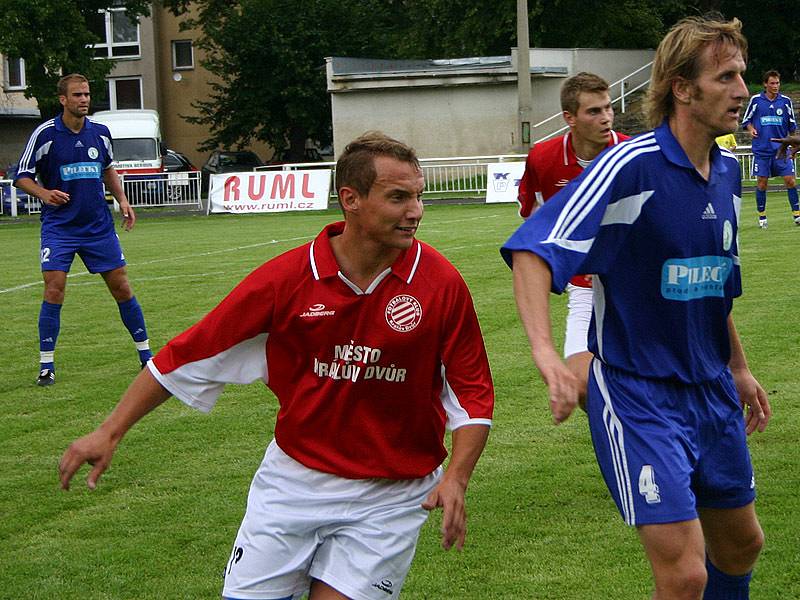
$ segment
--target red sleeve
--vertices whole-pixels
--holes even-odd
[[[531,148],[527,156],[525,170],[519,186],[518,201],[520,206],[519,213],[522,218],[527,219],[534,212],[537,207],[536,192],[541,190],[533,159],[534,148]]]
[[[492,418],[494,402],[493,384],[488,360],[478,320],[468,288],[459,274],[455,293],[447,295],[451,297],[450,306],[446,307],[446,318],[443,331],[442,359],[446,384],[443,398],[450,428],[455,429],[466,424],[478,423],[489,425]]]
[[[227,383],[251,383],[259,379],[267,383],[268,375],[265,347],[272,321],[274,301],[274,287],[268,283],[264,265],[243,281],[216,307],[199,322],[171,340],[153,359],[150,370],[159,382],[172,394],[187,404],[205,412],[211,410]]]

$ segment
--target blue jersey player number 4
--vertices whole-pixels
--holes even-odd
[[[715,137],[735,130],[748,91],[743,80],[747,46],[738,20],[727,22],[691,17],[678,23],[665,37],[656,53],[648,99],[648,119],[655,129],[604,151],[582,175],[540,208],[509,239],[500,252],[514,271],[515,296],[536,364],[548,388],[551,408],[556,423],[568,418],[578,401],[578,379],[562,362],[551,341],[548,292],[560,292],[574,273],[593,273],[593,310],[588,349],[595,355],[590,368],[586,409],[598,464],[611,495],[626,523],[636,527],[654,576],[656,599],[739,600],[748,598],[750,575],[764,540],[754,509],[755,488],[746,435],[766,427],[771,413],[766,394],[749,369],[731,315],[733,299],[742,293],[737,235],[741,198],[739,167],[734,155],[716,145]]]

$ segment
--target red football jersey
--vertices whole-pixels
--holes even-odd
[[[519,186],[518,199],[520,216],[526,219],[535,211],[537,207],[554,195],[572,180],[583,172],[584,167],[579,163],[571,142],[571,132],[535,145],[528,153],[524,173]],[[576,275],[569,282],[580,287],[591,287],[591,279],[583,275]],[[611,130],[609,137],[609,147],[631,137]]]
[[[190,405],[206,412],[212,408],[226,383],[247,383],[262,379],[275,394],[280,404],[275,429],[276,442],[286,453],[307,467],[348,478],[373,478],[409,479],[425,476],[439,466],[447,455],[443,442],[446,423],[452,429],[469,424],[490,425],[493,411],[493,386],[483,340],[469,291],[457,270],[432,247],[416,240],[364,293],[341,275],[328,238],[343,231],[343,222],[326,227],[314,241],[272,259],[251,273],[204,319],[168,343],[153,360],[155,376],[171,393]]]

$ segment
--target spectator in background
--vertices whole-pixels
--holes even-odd
[[[715,141],[719,146],[728,150],[732,152],[736,149],[737,145],[736,136],[732,133],[723,135],[716,138]]]

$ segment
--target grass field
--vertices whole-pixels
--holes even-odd
[[[0,222],[0,369],[0,598],[83,599],[218,598],[222,571],[243,512],[249,482],[271,436],[277,402],[260,385],[229,387],[211,415],[202,415],[172,399],[137,425],[122,442],[112,466],[93,493],[84,487],[82,470],[68,493],[58,490],[56,464],[70,440],[93,429],[111,409],[138,369],[137,356],[100,277],[87,275],[78,260],[70,277],[57,353],[58,383],[49,389],[33,386],[38,364],[36,321],[41,298],[37,221]],[[468,493],[470,529],[466,550],[446,553],[439,547],[437,513],[426,524],[403,597],[413,599],[647,599],[652,581],[634,531],[622,525],[595,465],[585,417],[580,413],[558,428],[551,424],[544,387],[536,374],[514,309],[510,274],[496,250],[518,223],[515,206],[507,205],[429,206],[419,237],[435,245],[461,270],[473,293],[491,361],[497,394],[495,426]],[[775,416],[766,432],[750,438],[760,497],[756,505],[768,540],[751,587],[753,600],[800,598],[800,390],[798,379],[798,259],[800,228],[791,225],[784,194],[770,194],[770,229],[758,231],[752,197],[745,198],[745,216],[740,233],[745,294],[733,311],[753,371],[769,392]],[[134,232],[121,234],[134,288],[144,308],[155,349],[201,317],[248,272],[267,259],[309,239],[338,213],[328,213],[249,216],[168,216],[141,218]],[[554,298],[558,337],[563,327],[564,298]]]

